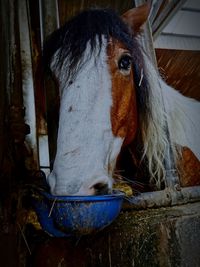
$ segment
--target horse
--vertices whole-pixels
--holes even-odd
[[[49,36],[45,43],[43,51],[44,65],[49,68],[59,88],[60,104],[57,143],[57,149],[52,171],[47,179],[52,195],[88,195],[105,194],[112,192],[113,184],[120,165],[119,160],[124,150],[130,151],[131,159],[129,164],[134,166],[135,171],[144,169],[149,184],[156,190],[161,189],[166,177],[166,165],[173,160],[179,175],[181,186],[200,185],[200,146],[199,142],[200,130],[200,103],[183,95],[165,83],[158,71],[142,47],[139,42],[143,26],[148,18],[150,10],[149,3],[138,7],[130,9],[121,16],[109,9],[97,8],[85,10],[71,19],[64,25]],[[167,153],[170,146],[171,153]]]

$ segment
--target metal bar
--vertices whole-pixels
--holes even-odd
[[[129,202],[125,206],[125,208],[132,209],[140,209],[155,208],[172,206],[185,204],[200,201],[200,186],[196,186],[192,187],[180,188],[175,189],[167,188],[165,190],[152,192],[142,193],[140,195],[129,198],[124,198]]]
[[[180,183],[178,174],[176,168],[175,162],[172,149],[170,145],[169,144],[168,152],[168,156],[167,156],[169,160],[165,161],[166,174],[165,175],[165,186],[172,189],[178,186],[180,187]]]
[[[44,143],[42,148],[40,146],[40,154],[44,153],[47,149],[49,151],[49,155],[50,165],[52,165],[55,156],[55,152],[56,148],[55,146],[57,137],[57,123],[54,118],[56,112],[54,111],[55,103],[55,99],[59,93],[56,88],[50,77],[44,76],[46,97],[47,122],[48,132],[48,136],[44,137],[44,135],[39,137],[39,144],[42,144],[45,137],[46,141],[46,146]],[[60,24],[59,21],[58,3],[57,0],[51,0],[53,1],[45,0],[39,0],[40,16],[41,39],[41,44],[42,48],[45,40],[50,34],[58,28]],[[43,165],[42,163],[41,161],[41,165]]]
[[[173,189],[178,186],[180,187],[180,183],[177,171],[176,166],[175,160],[172,147],[169,141],[169,144],[166,150],[165,155],[164,166],[165,164],[165,187],[167,187]],[[170,135],[169,128],[167,120],[166,119],[166,124],[165,129],[168,140],[172,139],[170,137]],[[163,103],[165,109],[165,103],[163,98]]]
[[[187,0],[178,0],[174,1],[170,1],[169,4],[167,4],[158,17],[155,21],[152,26],[153,36],[154,40],[157,38],[164,28],[169,22],[172,18],[183,5],[186,1]]]
[[[159,12],[161,6],[163,5],[164,1],[162,0],[157,0],[153,5],[149,19],[151,25],[152,25],[158,13],[158,10]]]
[[[200,9],[198,8],[182,7],[181,10],[181,11],[185,11],[190,12],[199,13],[200,11]]]
[[[176,186],[180,187],[180,185],[179,178],[177,174],[175,160],[173,155],[173,151],[171,146],[169,143],[168,149],[167,147],[166,152],[165,159],[169,159],[164,161],[165,168],[166,172],[165,177],[165,186],[171,189],[172,191]],[[144,50],[145,49],[149,55],[151,55],[152,61],[154,64],[157,68],[157,64],[155,52],[154,48],[153,43],[151,28],[149,22],[145,25],[143,43]],[[167,123],[166,121],[166,125],[165,129],[169,140],[170,140],[170,135],[169,128]],[[138,6],[142,4],[146,1],[140,0],[135,0],[135,5]],[[165,107],[164,100],[163,98],[163,104],[165,109]],[[155,197],[156,199],[156,194]]]
[[[169,159],[170,160],[165,160],[166,177],[165,182],[166,186],[170,187],[172,188],[178,184],[179,186],[179,179],[177,175],[176,170],[175,161],[173,157],[173,152],[171,146],[169,146],[166,151],[166,156],[164,157]],[[144,28],[144,35],[142,40],[142,44],[144,48],[151,57],[152,61],[154,64],[157,69],[157,63],[154,46],[153,45],[153,41],[151,29],[150,24],[151,23],[147,22]],[[144,4],[145,1],[141,0],[136,0],[135,3],[136,6],[138,6],[142,4]],[[166,123],[166,130],[168,137],[169,138],[170,138],[168,126]],[[164,104],[164,99],[163,101],[163,106]],[[148,43],[147,41],[148,39]]]
[[[155,51],[153,44],[152,32],[149,20],[145,23],[145,24],[143,28],[143,36],[140,36],[143,38],[140,38],[141,44],[144,49],[151,58],[152,61],[155,66],[156,67],[157,67],[157,63]],[[145,3],[145,1],[143,0],[135,0],[134,2],[136,7],[137,7]]]
[[[190,35],[175,33],[168,33],[164,32],[160,34],[163,36],[169,36],[180,37],[189,38],[193,38],[200,39],[200,35]]]
[[[40,16],[41,34],[41,38],[42,44],[48,35],[50,34],[59,27],[59,18],[58,5],[57,0],[47,1],[49,0],[39,0]]]

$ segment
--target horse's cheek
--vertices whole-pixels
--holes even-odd
[[[111,115],[112,129],[114,135],[120,137],[124,139],[126,143],[129,143],[134,139],[137,127],[137,111],[135,98],[135,94],[131,82],[129,84],[126,80],[119,76],[117,79],[113,80],[112,87],[113,87],[112,91],[113,103],[111,111]]]
[[[133,80],[129,80],[129,83],[128,81],[124,82],[125,90],[121,93],[126,95],[125,98],[125,102],[123,103],[124,109],[125,118],[124,123],[124,128],[126,129],[125,136],[124,145],[126,145],[132,142],[135,137],[137,131],[138,121],[137,107],[136,98],[135,88],[134,87]],[[131,77],[133,76],[131,72],[130,78]]]
[[[115,45],[109,45],[107,49],[108,57],[108,62],[110,74],[111,75],[112,87],[111,91],[112,96],[111,119],[112,131],[114,136],[120,137],[130,142],[134,138],[137,126],[137,117],[134,85],[133,82],[133,71],[131,70],[130,74],[126,76],[119,69],[117,63],[123,50],[127,50],[120,42],[115,42]]]
[[[123,138],[125,138],[127,129],[127,115],[126,117],[127,111],[127,99],[126,95],[123,94],[123,92],[122,88],[124,89],[119,77],[116,77],[116,79],[113,79],[112,82],[112,96],[113,102],[111,110],[111,117],[112,131],[114,135],[115,136]]]
[[[137,110],[136,101],[134,95],[132,95],[130,103],[129,108],[127,119],[127,129],[126,136],[124,141],[124,145],[127,145],[133,141],[136,135],[138,124],[138,119]]]

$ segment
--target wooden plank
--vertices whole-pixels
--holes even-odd
[[[81,11],[85,9],[97,7],[104,8],[109,8],[113,9],[120,14],[122,14],[129,9],[133,7],[133,2],[135,1],[129,0],[124,1],[116,0],[108,0],[110,1],[104,0],[93,0],[95,1],[87,0],[81,0],[77,1],[71,0],[66,1],[64,0],[58,0],[59,13],[60,19],[60,24],[62,25],[69,19],[80,12]]]
[[[200,92],[199,88],[200,80],[200,51],[192,51],[174,50],[160,49],[156,49],[156,51],[158,66],[160,72],[168,84],[169,84],[173,87],[178,90],[185,95],[196,99],[200,101]]]

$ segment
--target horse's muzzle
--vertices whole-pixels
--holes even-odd
[[[110,193],[111,191],[111,189],[110,189],[108,184],[106,183],[99,182],[97,183],[92,186],[93,192],[94,190],[94,195],[105,195]]]

